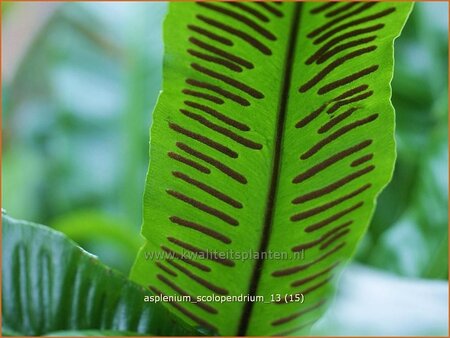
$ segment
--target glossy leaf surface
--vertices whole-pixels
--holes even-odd
[[[144,288],[129,281],[123,276],[101,264],[96,258],[83,250],[62,234],[43,226],[13,219],[3,214],[2,221],[3,262],[2,267],[2,317],[3,331],[10,334],[15,333],[23,335],[42,335],[57,331],[97,332],[120,331],[122,335],[132,331],[138,334],[167,335],[199,335],[200,333],[169,312],[160,304],[144,302],[144,297],[150,295]]]

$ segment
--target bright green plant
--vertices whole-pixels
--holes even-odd
[[[395,155],[393,109],[389,100],[393,60],[393,39],[398,36],[411,9],[410,3],[186,3],[172,5],[165,24],[165,53],[163,89],[155,111],[152,129],[151,160],[145,197],[143,234],[148,241],[137,259],[132,275],[134,280],[161,294],[212,295],[260,295],[266,302],[185,303],[173,305],[191,322],[208,327],[224,335],[263,335],[305,333],[323,311],[330,298],[331,283],[350,256],[366,229],[374,208],[375,198],[391,177]],[[227,252],[305,252],[305,260],[250,259],[240,260],[223,254]],[[305,303],[277,301],[277,295],[299,295]],[[202,260],[187,256],[188,252],[206,257]],[[166,259],[156,259],[166,253]]]
[[[394,131],[394,111],[390,101],[393,58],[393,41],[399,34],[411,9],[411,3],[299,3],[204,2],[171,4],[165,25],[164,86],[155,111],[151,135],[151,162],[145,193],[143,234],[146,241],[137,258],[129,281],[108,269],[61,234],[38,225],[13,220],[3,215],[3,329],[5,334],[106,335],[120,334],[195,335],[210,330],[222,335],[270,335],[305,334],[324,311],[332,296],[332,286],[366,230],[374,208],[376,197],[391,178],[395,156]],[[155,294],[192,296],[263,296],[265,302],[170,302],[171,308],[144,301],[151,293]],[[288,254],[288,259],[264,259],[264,253]],[[258,258],[238,259],[251,252],[258,254]]]

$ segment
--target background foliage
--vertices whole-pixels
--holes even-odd
[[[2,193],[3,206],[11,216],[50,225],[66,233],[83,247],[98,256],[103,262],[124,272],[128,272],[140,243],[141,202],[148,159],[148,131],[152,111],[160,88],[162,55],[161,26],[166,7],[165,3],[41,3],[27,4],[3,2],[2,126],[3,130]],[[368,233],[359,249],[357,260],[368,267],[388,271],[387,278],[406,277],[401,280],[412,285],[420,278],[431,288],[437,284],[429,279],[447,280],[448,276],[448,201],[448,28],[446,3],[417,3],[412,15],[396,45],[395,75],[393,85],[393,102],[397,112],[397,133],[398,159],[393,181],[379,199],[377,211]],[[441,299],[447,299],[447,294],[440,294]],[[388,282],[386,288],[396,287]]]

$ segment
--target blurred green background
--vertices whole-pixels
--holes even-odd
[[[161,31],[166,3],[108,3],[14,3],[2,2],[2,141],[3,147],[2,170],[2,201],[8,215],[49,225],[64,232],[107,264],[127,274],[141,241],[139,234],[142,208],[142,197],[148,160],[148,131],[151,121],[151,113],[160,89],[163,50]],[[417,3],[401,37],[396,41],[394,78],[392,100],[397,112],[397,134],[398,158],[393,181],[380,197],[376,213],[367,235],[358,250],[357,260],[366,271],[385,271],[387,278],[399,278],[407,282],[448,280],[448,3]],[[440,334],[442,330],[437,328],[434,334]]]
[[[152,110],[157,98],[161,81],[162,46],[161,27],[166,7],[163,3],[148,4],[142,3],[3,3],[3,138],[2,191],[3,208],[12,216],[49,225],[65,232],[89,251],[97,255],[107,264],[128,272],[140,243],[141,203],[148,161],[148,136]]]

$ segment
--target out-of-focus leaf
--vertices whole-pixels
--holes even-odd
[[[127,331],[106,331],[106,330],[70,330],[70,331],[56,331],[45,335],[46,337],[65,337],[65,336],[74,337],[74,336],[115,336],[116,338],[117,336],[144,336],[143,334],[140,334],[135,332],[127,332]],[[145,336],[153,336],[151,333],[150,334],[146,334]]]
[[[5,332],[19,332],[24,335],[37,335],[64,330],[99,330],[128,331],[143,334],[168,335],[187,335],[194,336],[200,334],[195,329],[187,325],[158,303],[145,303],[144,296],[152,294],[124,277],[103,265],[94,257],[83,250],[62,234],[43,226],[13,219],[2,214],[3,263],[2,268],[2,322]]]
[[[369,262],[378,267],[410,277],[447,278],[448,265],[447,244],[448,229],[447,224],[448,216],[447,212],[448,190],[448,161],[446,135],[433,135],[438,136],[430,140],[429,145],[425,150],[421,162],[417,164],[417,171],[414,176],[415,180],[411,188],[411,194],[405,202],[407,207],[398,220],[386,231],[382,233],[377,242],[373,243],[370,252],[366,251]]]
[[[128,273],[135,256],[140,246],[143,242],[136,228],[133,224],[129,224],[125,218],[109,214],[100,210],[83,209],[64,215],[53,220],[51,226],[56,230],[60,231],[89,251],[99,257],[102,262],[125,273]]]

